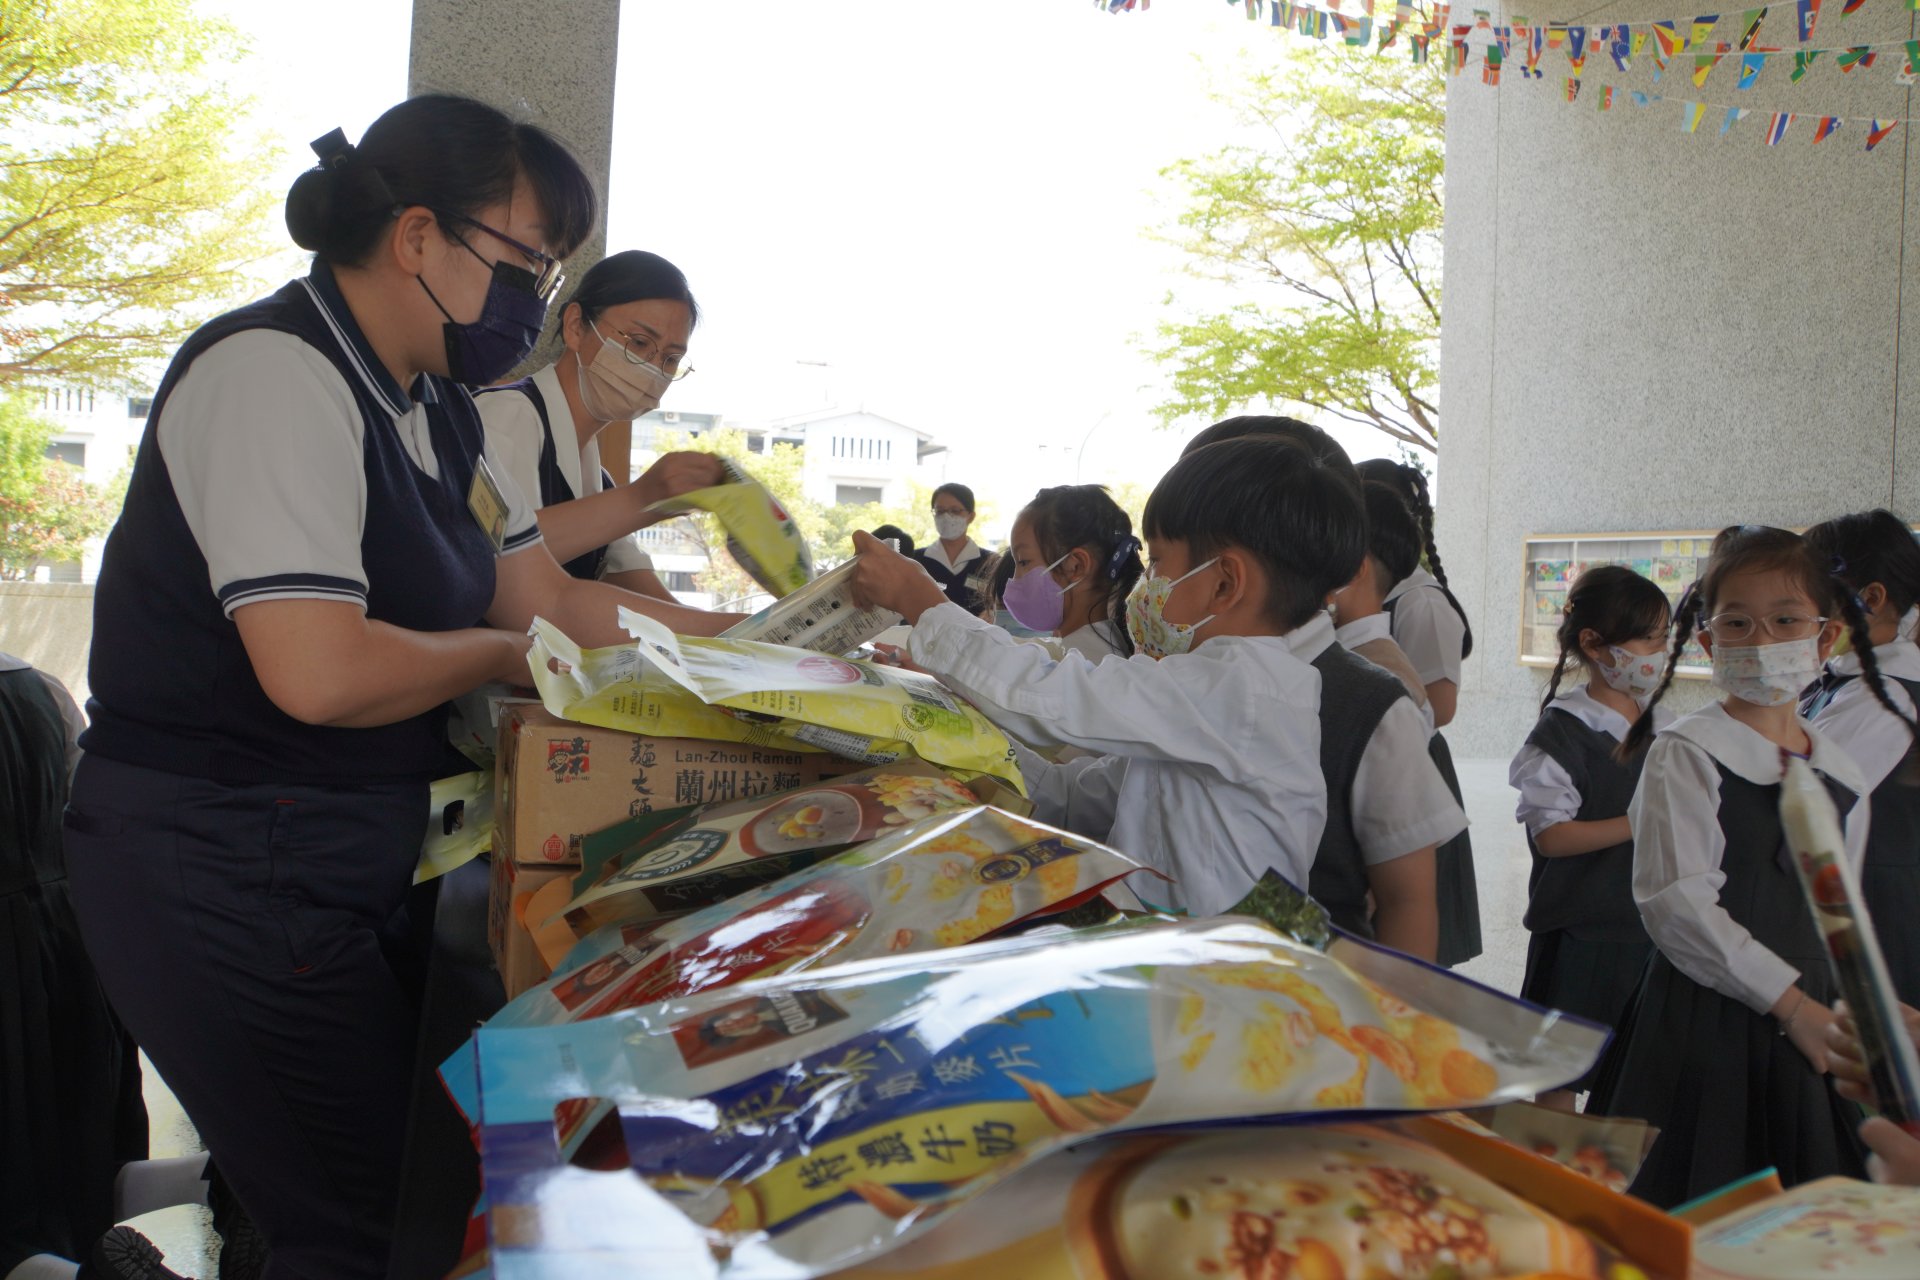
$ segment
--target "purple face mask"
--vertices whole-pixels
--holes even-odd
[[[1064,595],[1074,584],[1063,587],[1057,586],[1051,578],[1052,571],[1069,556],[1070,552],[1043,569],[1033,570],[1008,582],[1002,593],[1003,604],[1021,626],[1030,630],[1050,634],[1058,630],[1064,616]]]
[[[494,264],[492,277],[480,317],[472,323],[455,322],[422,278],[420,283],[448,321],[443,325],[450,377],[455,382],[474,387],[490,385],[508,373],[533,350],[544,324],[548,304],[535,291],[533,274],[503,261]]]

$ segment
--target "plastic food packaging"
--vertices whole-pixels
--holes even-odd
[[[653,503],[648,510],[666,516],[698,511],[714,514],[725,531],[729,553],[750,576],[777,599],[805,586],[813,576],[810,551],[794,520],[768,490],[731,459],[722,459],[728,482]]]
[[[898,624],[901,616],[890,610],[876,607],[861,609],[853,600],[852,579],[859,560],[858,555],[722,633],[720,639],[757,641],[845,656]]]
[[[634,1263],[679,1276],[810,1278],[879,1255],[1021,1167],[1077,1141],[1124,1129],[1212,1120],[1489,1105],[1563,1085],[1589,1070],[1608,1037],[1604,1029],[1535,1008],[1385,950],[1343,941],[1325,956],[1251,921],[1227,918],[1004,939],[946,951],[836,963],[558,1027],[483,1026],[473,1044],[494,1264],[499,1275],[565,1275],[561,1254],[628,1250]],[[556,1160],[555,1107],[583,1096],[614,1100],[634,1176],[570,1169]],[[572,1211],[582,1194],[598,1206],[592,1215]]]
[[[1783,753],[1785,776],[1779,805],[1783,827],[1813,921],[1826,947],[1833,973],[1853,1019],[1880,1113],[1909,1132],[1920,1136],[1920,1055],[1909,1037],[1855,869],[1846,857],[1840,819],[1830,796],[1806,762]]]
[[[448,874],[491,848],[495,789],[494,774],[489,770],[460,774],[434,782],[430,789],[428,820],[420,857],[413,876],[415,885]]]
[[[1716,1219],[1696,1229],[1694,1276],[1699,1280],[1807,1280],[1811,1277],[1836,1280],[1909,1280],[1920,1275],[1920,1193],[1909,1187],[1885,1186],[1832,1177],[1809,1182]]]
[[[618,614],[642,662],[695,697],[738,714],[790,724],[793,738],[844,756],[886,764],[907,753],[952,770],[992,774],[1024,791],[1011,742],[980,711],[927,675],[788,647],[720,638],[678,637],[662,624],[622,607]]]
[[[1453,1156],[1391,1125],[1340,1125],[1220,1129],[1100,1139],[1058,1154],[988,1191],[912,1243],[867,1265],[834,1274],[841,1280],[968,1280],[982,1276],[1009,1276],[1024,1280],[1167,1280],[1174,1277],[1418,1280],[1458,1280],[1545,1275],[1625,1280],[1646,1275],[1568,1222]]]
[[[621,827],[655,827],[642,838],[604,849],[596,840],[595,856],[573,882],[574,896],[565,909],[566,921],[581,937],[603,924],[639,920],[653,914],[703,907],[934,814],[976,807],[978,799],[937,768],[918,761],[905,761],[771,796],[700,808],[664,825],[637,821]]]
[[[1587,1177],[1614,1191],[1624,1192],[1638,1173],[1659,1131],[1642,1120],[1572,1113],[1530,1103],[1513,1103],[1495,1109],[1487,1126],[1503,1139]]]

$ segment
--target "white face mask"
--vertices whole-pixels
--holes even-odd
[[[1761,706],[1775,706],[1795,702],[1821,674],[1818,633],[1803,639],[1752,646],[1715,645],[1712,654],[1712,684],[1738,699]]]
[[[968,523],[968,517],[956,514],[935,513],[934,523],[937,534],[942,540],[956,540],[965,536]]]
[[[583,405],[592,417],[600,421],[629,421],[657,408],[671,380],[665,372],[652,364],[631,362],[625,346],[601,335],[590,320],[588,326],[603,345],[590,366],[581,361],[578,370],[578,390]]]
[[[1604,682],[1616,691],[1643,702],[1657,690],[1667,666],[1667,655],[1664,651],[1648,655],[1635,654],[1619,646],[1609,645],[1608,651],[1614,662],[1613,666],[1598,666],[1597,670]]]

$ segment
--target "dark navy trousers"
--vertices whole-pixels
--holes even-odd
[[[118,1013],[186,1110],[226,1178],[271,1245],[271,1280],[377,1280],[385,1275],[400,1181],[419,1019],[422,948],[405,909],[429,803],[424,782],[340,787],[218,784],[88,756],[78,770],[64,826],[69,877],[85,943]]]

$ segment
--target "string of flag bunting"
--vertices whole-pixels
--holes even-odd
[[[1737,92],[1752,90],[1774,59],[1792,60],[1788,81],[1797,86],[1826,54],[1844,75],[1871,69],[1885,54],[1896,85],[1911,86],[1920,80],[1920,39],[1813,46],[1824,7],[1843,22],[1865,6],[1866,0],[1800,0],[1745,11],[1737,17],[1738,42],[1717,38],[1722,14],[1600,25],[1556,22],[1536,23],[1516,14],[1508,24],[1496,25],[1488,9],[1471,9],[1472,22],[1455,22],[1452,4],[1406,0],[1226,0],[1245,9],[1248,19],[1310,38],[1385,52],[1404,41],[1412,62],[1425,63],[1437,44],[1446,73],[1460,75],[1480,51],[1482,83],[1498,87],[1509,64],[1527,81],[1545,81],[1547,54],[1564,54],[1569,65],[1562,93],[1569,104],[1581,99],[1589,60],[1597,54],[1623,75],[1650,49],[1654,84],[1676,71],[1701,89],[1724,60],[1738,58]],[[1638,107],[1677,102],[1684,133],[1697,133],[1710,115],[1718,120],[1721,138],[1749,116],[1766,117],[1765,143],[1777,147],[1801,121],[1818,145],[1851,125],[1872,152],[1908,117],[1847,117],[1811,112],[1758,112],[1737,103],[1704,101],[1598,83],[1590,96],[1604,113],[1621,97]],[[1150,9],[1152,0],[1095,0],[1096,6],[1112,13]],[[1791,22],[1794,48],[1763,42],[1780,24],[1775,7]],[[1920,0],[1901,0],[1906,11],[1920,12]]]

